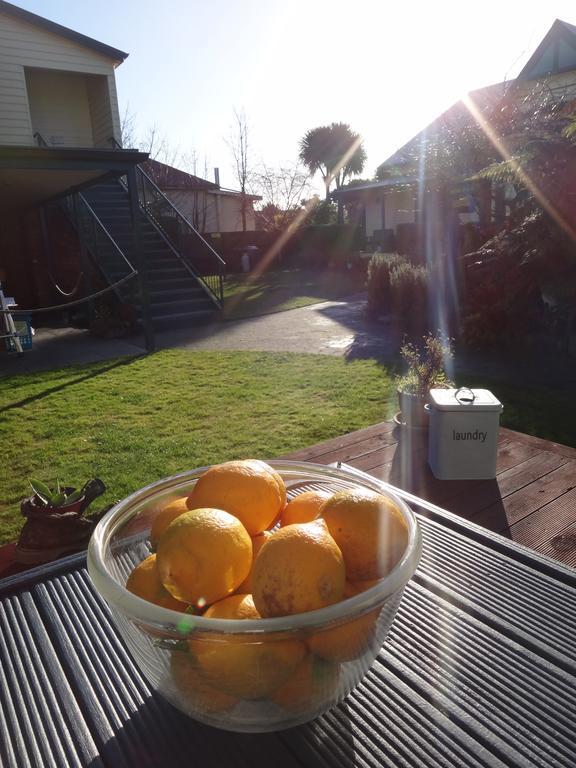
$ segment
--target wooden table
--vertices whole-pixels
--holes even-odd
[[[410,431],[397,427],[393,421],[386,421],[298,451],[285,457],[325,464],[340,461],[371,474],[380,479],[539,552],[571,566],[576,566],[576,449],[502,428],[499,437],[496,481],[448,481],[435,479],[427,464],[427,436],[418,431]]]
[[[573,768],[576,737],[576,571],[424,502],[407,498],[419,517],[424,542],[419,570],[407,586],[390,634],[366,678],[342,703],[311,723],[275,734],[233,734],[200,725],[179,712],[152,691],[119,634],[110,611],[93,589],[82,554],[0,581],[0,765],[6,768],[157,768],[224,768],[423,768]]]

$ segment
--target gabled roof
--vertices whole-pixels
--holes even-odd
[[[169,190],[196,191],[204,190],[214,194],[226,196],[240,196],[241,192],[233,190],[222,188],[217,184],[201,178],[194,175],[155,160],[150,159],[142,164],[142,168],[160,189],[164,191]],[[256,195],[246,194],[245,197],[254,200],[259,200],[262,198]]]
[[[576,70],[576,26],[558,19],[557,18],[516,79],[523,80],[542,77],[553,72]],[[463,101],[459,101],[454,104],[382,163],[380,167],[401,167],[406,164],[418,154],[418,146],[447,125],[451,130],[456,130],[470,120],[470,111]],[[469,93],[468,97],[473,103],[478,114],[485,115],[496,108],[498,104],[515,81],[511,80],[478,89]],[[557,67],[546,73],[535,70],[545,53],[554,50],[554,56],[549,60]],[[570,60],[571,51],[573,51],[573,63],[562,68],[561,64]]]
[[[207,190],[216,191],[220,187],[214,183],[155,160],[150,159],[142,164],[143,171],[155,182],[155,184],[163,190],[169,189],[192,190]]]
[[[576,68],[576,26],[556,18],[548,32],[544,37],[517,77],[520,80],[526,80]],[[569,55],[573,52],[571,60]],[[561,52],[562,46],[565,50]],[[565,57],[568,52],[568,58]],[[564,52],[564,61],[562,55]]]
[[[384,166],[390,168],[404,165],[411,162],[419,153],[422,143],[430,140],[445,127],[452,131],[456,131],[470,122],[471,117],[469,109],[461,99],[446,110],[427,126],[382,163],[380,167]],[[473,103],[478,113],[483,114],[496,107],[506,92],[510,82],[501,82],[469,92],[468,97]]]
[[[7,2],[0,0],[0,12],[41,28],[70,40],[83,46],[91,49],[110,58],[116,62],[120,63],[126,59],[128,54],[68,28]]]
[[[419,181],[418,176],[396,176],[380,181],[369,182],[364,184],[355,184],[347,185],[335,190],[331,193],[331,198],[336,200],[340,198],[353,198],[356,192],[362,193],[370,191],[375,191],[400,188],[414,185]]]

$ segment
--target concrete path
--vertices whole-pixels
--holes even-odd
[[[217,321],[190,329],[165,330],[156,334],[157,349],[172,348],[214,350],[243,350],[321,354],[350,358],[369,358],[384,362],[397,360],[402,334],[391,320],[369,321],[365,315],[365,294],[360,294],[336,301],[328,301],[297,309],[236,321]],[[143,337],[115,340],[95,339],[86,330],[70,329],[40,329],[34,338],[33,349],[20,356],[0,354],[0,376],[52,369],[126,356],[145,354]],[[576,366],[574,358],[542,348],[529,350],[484,352],[465,350],[457,352],[455,369],[452,375],[460,378],[482,376],[513,380],[527,385],[555,387],[559,390],[576,391]]]
[[[387,358],[398,350],[398,338],[387,323],[367,323],[364,312],[365,296],[361,294],[340,300],[324,302],[302,308],[236,321],[217,321],[190,329],[175,329],[158,332],[154,338],[158,349],[174,348],[216,350],[244,350],[325,354],[339,356],[373,356]],[[85,329],[37,329],[31,350],[20,356],[0,354],[0,374],[8,375],[51,369],[109,359],[126,355],[136,355],[145,353],[143,337],[138,336],[127,339],[109,340],[93,338]]]
[[[368,356],[388,357],[397,351],[397,334],[391,332],[390,325],[384,322],[370,323],[365,316],[365,294],[361,294],[337,301],[330,301],[295,309],[242,320],[213,323],[194,330],[176,330],[157,334],[158,348],[175,347],[189,349],[230,350],[247,350],[277,352],[291,352],[348,356],[358,354],[362,348]]]

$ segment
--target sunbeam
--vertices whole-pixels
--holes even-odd
[[[504,142],[498,135],[487,119],[474,102],[469,93],[462,98],[463,103],[486,136],[503,159],[510,162],[519,180],[530,190],[541,206],[561,228],[565,232],[574,240],[576,240],[576,230],[572,225],[560,212],[522,165],[511,153]]]

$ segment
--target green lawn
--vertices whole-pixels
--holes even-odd
[[[130,358],[49,372],[0,379],[0,440],[3,483],[0,487],[0,543],[15,539],[23,522],[18,509],[19,499],[28,494],[28,477],[50,481],[57,477],[74,486],[93,476],[101,476],[110,491],[94,505],[112,501],[156,479],[205,464],[241,457],[271,458],[390,417],[395,412],[395,394],[390,376],[375,361],[350,361],[328,356],[234,352],[193,352],[170,349],[146,357]]]
[[[297,269],[279,271],[267,271],[258,277],[254,275],[232,275],[226,278],[224,314],[229,320],[287,310],[349,295],[365,290],[365,277],[354,273],[332,270],[321,271]]]
[[[500,421],[505,427],[566,445],[576,447],[576,427],[574,395],[568,388],[546,388],[524,384],[519,381],[507,381],[479,377],[474,379],[474,387],[485,388],[493,392],[504,405]]]

